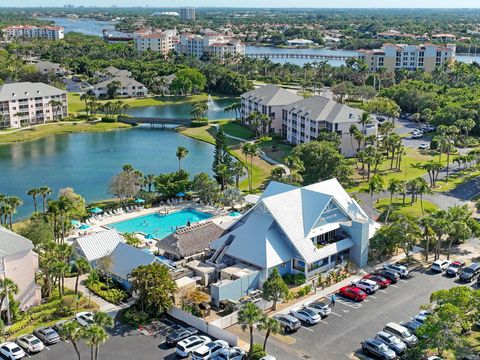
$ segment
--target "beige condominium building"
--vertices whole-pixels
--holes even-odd
[[[58,40],[64,38],[64,28],[59,26],[42,26],[20,25],[15,25],[2,28],[1,30],[8,41],[9,40],[19,38],[42,38],[52,40]]]
[[[174,50],[178,39],[176,30],[167,30],[160,32],[154,32],[134,33],[134,42],[137,52],[143,52],[149,50],[149,51],[158,52],[162,53],[164,55],[168,55],[170,51]]]
[[[446,63],[453,63],[455,59],[456,46],[454,44],[440,45],[430,44],[416,45],[394,44],[384,44],[381,49],[373,50],[359,50],[359,58],[364,60],[369,67],[371,71],[377,71],[381,68],[385,68],[389,73],[399,69],[412,70],[422,70],[428,72],[434,71],[436,67],[444,65]]]
[[[68,115],[68,108],[66,91],[43,83],[20,82],[18,83],[8,83],[0,86],[0,113],[2,116],[0,119],[0,128],[18,128],[24,126],[52,121],[62,119]]]
[[[181,34],[178,44],[176,45],[176,49],[179,54],[190,55],[199,58],[206,53],[212,54],[217,56],[220,58],[224,58],[227,53],[232,55],[237,54],[245,55],[245,47],[240,40],[232,37],[221,34],[207,34],[203,35],[189,34]]]

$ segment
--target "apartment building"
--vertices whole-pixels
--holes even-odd
[[[108,94],[108,85],[114,82],[118,82],[119,84],[116,92],[118,97],[144,97],[148,95],[148,90],[146,86],[132,78],[128,77],[122,77],[113,77],[109,79],[96,84],[93,87],[93,92],[96,98],[106,98]]]
[[[134,42],[137,52],[143,52],[149,50],[149,51],[158,52],[162,53],[164,55],[168,55],[170,51],[175,50],[175,47],[178,42],[178,38],[176,30],[167,30],[162,32],[154,32],[138,33],[134,35]]]
[[[37,70],[39,72],[43,74],[54,74],[58,76],[63,76],[68,71],[60,64],[47,61],[41,61],[33,64]]]
[[[440,33],[442,34],[435,34],[431,36],[432,41],[435,41],[444,43],[448,43],[455,42],[456,40],[456,36],[452,34]]]
[[[385,68],[389,73],[399,69],[412,70],[422,70],[428,72],[434,71],[436,67],[441,66],[446,63],[451,63],[455,61],[456,46],[454,44],[440,45],[430,44],[416,45],[394,44],[384,44],[381,49],[373,50],[359,50],[359,58],[363,59],[369,67],[371,71],[376,71],[381,68]]]
[[[221,34],[208,34],[204,35],[186,34],[182,34],[176,46],[176,50],[179,54],[190,55],[199,58],[206,53],[218,56],[219,58],[223,58],[227,54],[245,54],[245,47],[240,40],[232,37]]]
[[[191,7],[180,8],[180,17],[182,22],[190,21],[194,21],[196,18],[196,12],[195,8]]]
[[[59,26],[42,26],[20,25],[15,25],[2,28],[1,30],[3,33],[6,40],[11,40],[17,38],[42,38],[52,40],[58,40],[64,38],[64,28]]]
[[[41,292],[40,287],[35,284],[35,277],[39,270],[38,256],[33,250],[33,245],[31,241],[1,226],[0,227],[0,278],[7,278],[12,280],[19,288],[18,294],[15,295],[15,299],[20,302],[20,308],[23,309],[40,304],[41,296]],[[1,311],[6,311],[8,304],[6,299],[0,306]]]
[[[43,123],[55,120],[62,119],[68,115],[67,95],[65,91],[43,83],[19,82],[21,83],[8,83],[0,86],[0,113],[2,116],[0,119],[0,128],[17,128],[29,125]],[[51,101],[59,102],[57,105]]]

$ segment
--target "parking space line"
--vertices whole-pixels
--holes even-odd
[[[379,291],[383,293],[387,294],[389,293],[385,290],[381,289]]]
[[[311,332],[315,332],[311,329],[303,326],[300,327]]]
[[[399,280],[402,282],[407,283],[407,281],[402,279]]]
[[[395,288],[399,288],[397,287],[399,286],[392,284],[390,286]]]
[[[376,296],[372,295],[371,295],[368,297],[376,299]]]
[[[339,317],[341,317],[343,316],[334,312],[331,312],[331,314]]]
[[[30,358],[32,356],[28,354],[28,352],[25,352],[25,355]],[[3,357],[2,358],[3,360]]]
[[[328,325],[328,323],[326,321],[322,320],[319,321],[321,322]]]
[[[339,303],[345,306],[350,307],[356,309],[362,306],[360,305],[362,304],[355,303],[348,300],[342,299],[337,299],[337,303]]]
[[[47,346],[44,347],[44,348],[50,351],[52,350]]]

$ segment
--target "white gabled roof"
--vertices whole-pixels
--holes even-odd
[[[97,260],[102,257],[109,256],[120,242],[123,242],[123,239],[116,229],[112,229],[89,235],[79,238],[75,241],[75,245],[84,257],[90,262]]]

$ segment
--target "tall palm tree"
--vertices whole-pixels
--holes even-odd
[[[2,278],[4,279],[0,279],[0,307],[3,307],[5,299],[9,300],[9,297],[18,294],[19,290],[18,285],[12,280],[8,278]],[[10,308],[7,304],[6,308],[7,310],[7,323],[10,324]]]
[[[388,219],[391,209],[394,195],[398,193],[400,189],[400,182],[402,182],[398,179],[393,178],[389,180],[389,182],[387,188],[390,194],[390,200],[388,209],[387,214],[385,218],[385,223],[389,222],[388,221]]]
[[[248,358],[252,358],[251,357],[253,350],[253,331],[256,324],[262,319],[263,315],[262,310],[249,301],[241,308],[238,314],[238,321],[241,325],[242,330],[244,331],[247,329],[249,330],[250,340],[250,346],[248,354]]]
[[[91,268],[90,264],[86,259],[82,258],[78,258],[75,262],[77,273],[75,284],[75,294],[78,294],[78,289],[79,279],[81,275],[88,272]]]
[[[11,210],[9,213],[9,223],[10,229],[13,229],[12,222],[12,217],[14,216],[12,215],[16,213],[16,209],[23,204],[23,200],[16,196],[9,196],[4,199],[5,204],[6,204],[10,206]]]
[[[112,317],[106,313],[104,312],[99,311],[97,312],[96,312],[93,319],[95,324],[100,326],[104,328],[106,327],[110,328],[113,327],[114,323],[114,321]]]
[[[239,187],[239,181],[241,177],[245,174],[245,167],[243,163],[239,161],[236,161],[233,166],[232,168],[232,172],[234,176],[235,180],[235,185],[238,190]]]
[[[181,146],[178,146],[176,152],[176,157],[178,158],[179,166],[178,170],[180,171],[181,169],[181,160],[188,156],[189,152],[185,147]]]
[[[77,359],[80,360],[81,356],[80,352],[78,348],[78,342],[83,336],[82,329],[78,322],[74,321],[69,321],[62,326],[60,330],[60,335],[62,339],[67,341],[71,343],[77,355]]]
[[[268,339],[271,334],[275,335],[276,334],[281,333],[282,329],[282,327],[278,320],[272,317],[270,317],[264,316],[260,321],[258,325],[257,324],[257,329],[260,331],[266,331],[263,346],[263,350],[266,351],[266,346]]]
[[[155,175],[151,174],[147,174],[149,175],[145,175],[144,180],[145,178],[145,184],[146,184],[148,188],[148,192],[151,192],[151,189],[155,179]]]
[[[11,206],[9,204],[5,204],[5,203],[0,206],[0,224],[7,225],[7,221],[8,217],[12,210]]]
[[[31,188],[33,189],[28,190],[27,195],[32,197],[34,205],[34,212],[37,212],[37,207],[36,198],[40,193],[39,189],[35,188]]]
[[[362,133],[365,134],[366,134],[366,130],[365,129],[366,125],[370,124],[372,123],[372,119],[369,112],[364,111],[361,116],[360,120],[358,121],[362,126]]]
[[[376,174],[374,175],[373,175],[371,179],[368,181],[367,188],[362,189],[362,192],[367,192],[370,196],[371,204],[373,208],[373,195],[380,192],[384,191],[384,183],[383,179],[380,175]]]
[[[87,343],[90,347],[91,360],[98,360],[99,346],[107,341],[109,337],[106,331],[103,327],[96,324],[93,324],[83,330],[83,336],[86,340]]]
[[[417,184],[416,189],[418,195],[419,193],[420,197],[420,201],[422,213],[422,215],[424,215],[423,196],[425,194],[429,194],[433,193],[428,183],[424,178],[418,176],[417,180]]]
[[[39,192],[43,199],[43,212],[45,215],[46,211],[46,202],[47,196],[52,194],[53,192],[54,191],[47,186],[43,186],[39,188]]]
[[[249,190],[251,191],[251,180],[250,180],[252,175],[251,172],[248,167],[248,157],[250,153],[252,144],[248,142],[247,142],[243,144],[241,149],[242,153],[245,157],[245,165],[247,169],[247,178],[249,186]]]

